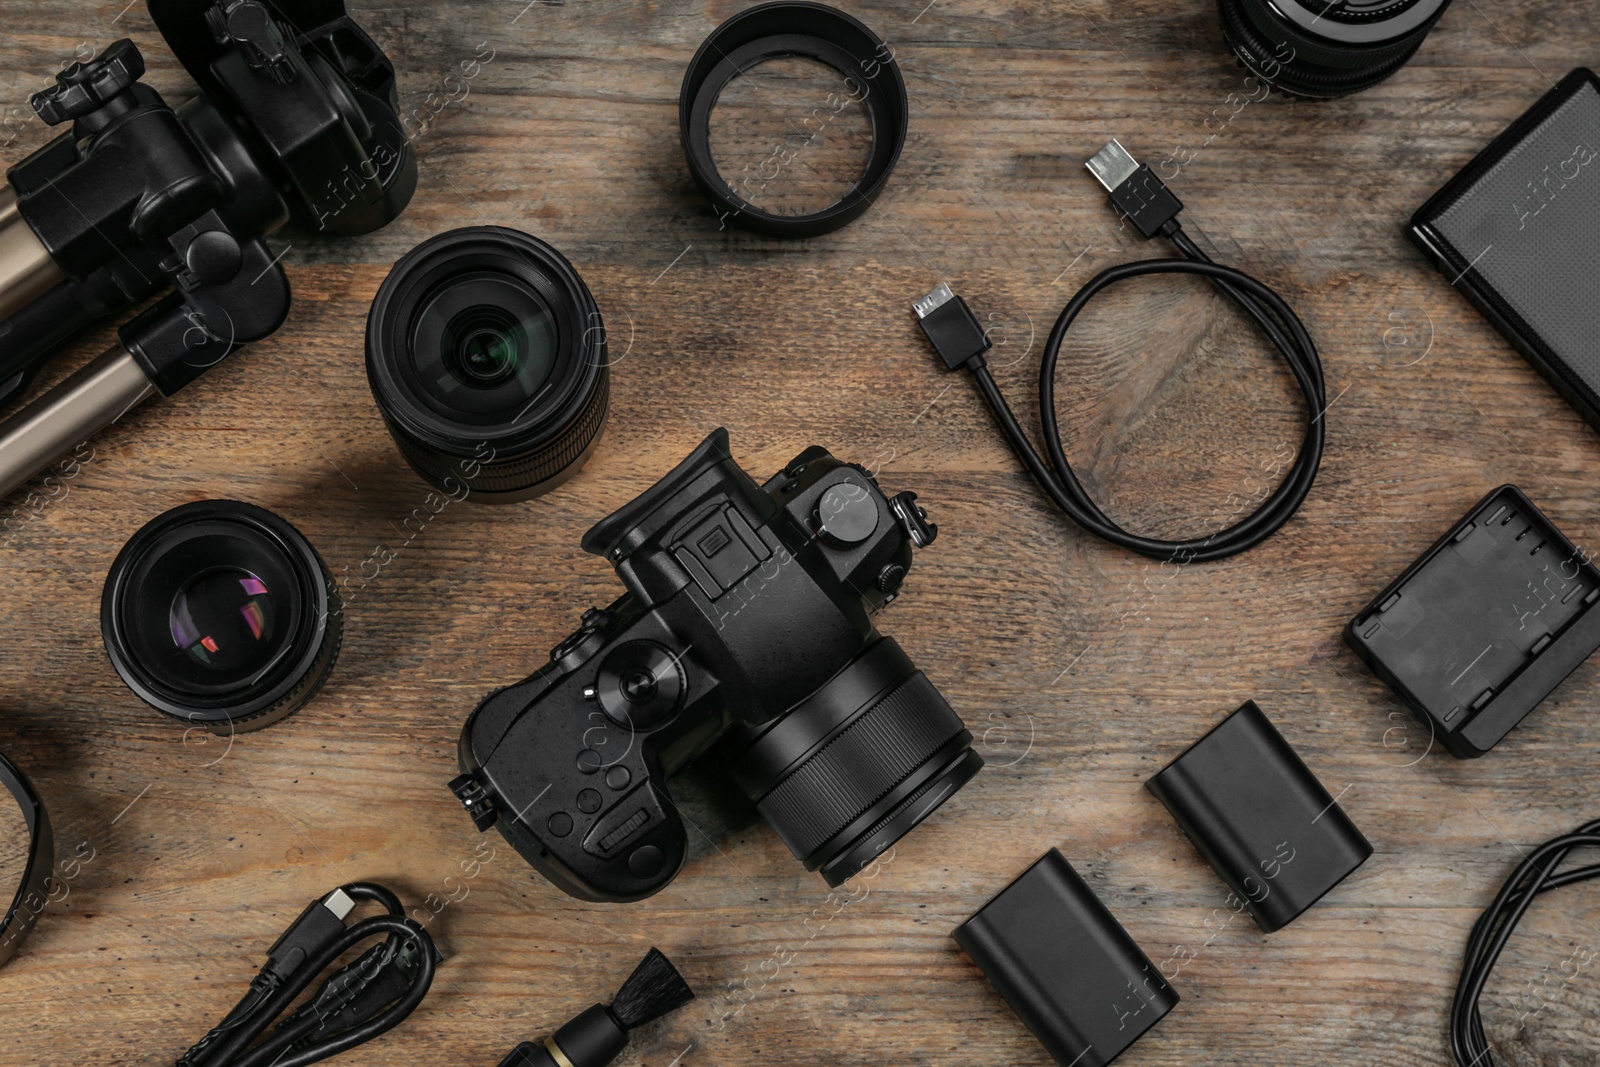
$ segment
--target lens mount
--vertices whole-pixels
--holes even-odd
[[[592,295],[570,263],[550,245],[518,230],[483,226],[450,231],[423,242],[398,261],[376,295],[367,323],[368,380],[391,434],[406,460],[425,480],[447,494],[483,502],[512,502],[545,493],[578,471],[596,443],[608,412],[609,380],[605,327]]]
[[[908,103],[904,80],[888,46],[860,20],[824,4],[805,2],[774,2],[751,8],[728,19],[705,40],[688,66],[680,95],[680,134],[691,176],[723,220],[761,234],[782,238],[813,238],[839,229],[864,213],[881,193],[899,157],[906,136]],[[715,166],[711,150],[711,114],[721,93],[733,80],[764,61],[786,57],[809,58],[832,68],[857,88],[871,118],[872,144],[863,172],[839,201],[821,211],[799,215],[781,215],[765,211],[737,194]]]
[[[274,724],[304,704],[322,685],[336,660],[343,634],[339,596],[323,562],[308,541],[290,523],[264,509],[237,501],[211,500],[179,506],[150,521],[129,540],[110,568],[102,598],[101,625],[107,652],[118,674],[141,699],[171,716],[219,734],[250,731]]]
[[[880,638],[809,698],[766,726],[736,732],[730,768],[734,778],[796,857],[836,887],[867,866],[963,786],[984,764],[971,746],[972,736],[939,692],[892,638]]]

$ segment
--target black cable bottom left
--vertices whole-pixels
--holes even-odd
[[[268,961],[250,984],[247,993],[227,1016],[176,1062],[178,1067],[302,1067],[336,1055],[378,1036],[400,1023],[419,1005],[431,986],[439,956],[430,934],[418,923],[406,917],[397,895],[377,883],[359,882],[346,885],[310,905],[268,951]],[[387,938],[329,976],[317,992],[263,1038],[263,1033],[327,967],[360,942],[379,935]],[[379,904],[388,912],[345,926],[344,921],[361,900]]]

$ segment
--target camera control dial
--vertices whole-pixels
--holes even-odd
[[[663,723],[678,711],[687,687],[682,667],[677,658],[665,647],[652,641],[639,640],[627,642],[617,647],[602,661],[595,686],[596,698],[607,717],[620,726],[631,729],[650,730]]]

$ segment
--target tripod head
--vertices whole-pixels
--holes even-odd
[[[11,168],[0,191],[0,406],[17,398],[52,355],[95,322],[167,293],[119,329],[119,345],[0,427],[0,496],[154,391],[168,396],[244,344],[271,335],[290,311],[290,286],[264,239],[290,221],[314,233],[357,236],[385,225],[403,210],[416,187],[416,163],[399,120],[393,65],[337,0],[148,0],[153,19],[202,92],[175,110],[141,80],[145,60],[132,40],[118,40],[89,62],[72,64],[31,101],[43,121],[72,128]]]

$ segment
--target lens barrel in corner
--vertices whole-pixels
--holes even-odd
[[[983,758],[971,748],[972,734],[939,692],[892,638],[880,638],[810,697],[768,725],[736,735],[729,764],[731,774],[796,857],[835,888],[866,868],[958,791],[983,767]]]
[[[368,380],[393,440],[410,466],[439,492],[474,502],[503,503],[525,500],[553,489],[579,470],[599,440],[609,408],[609,371],[605,326],[591,292],[569,262],[552,246],[526,233],[504,227],[480,226],[449,231],[425,241],[399,260],[380,288],[369,314],[366,345]]]
[[[1343,0],[1218,0],[1218,9],[1226,41],[1236,57],[1250,71],[1286,93],[1322,100],[1346,96],[1371,88],[1394,74],[1412,58],[1451,0],[1362,0],[1348,3]]]
[[[145,702],[182,722],[224,735],[269,727],[299,708],[319,690],[334,665],[341,645],[343,616],[338,592],[320,556],[297,528],[268,510],[238,501],[206,500],[177,507],[150,521],[127,542],[109,571],[102,598],[101,626],[108,657],[126,684]]]

